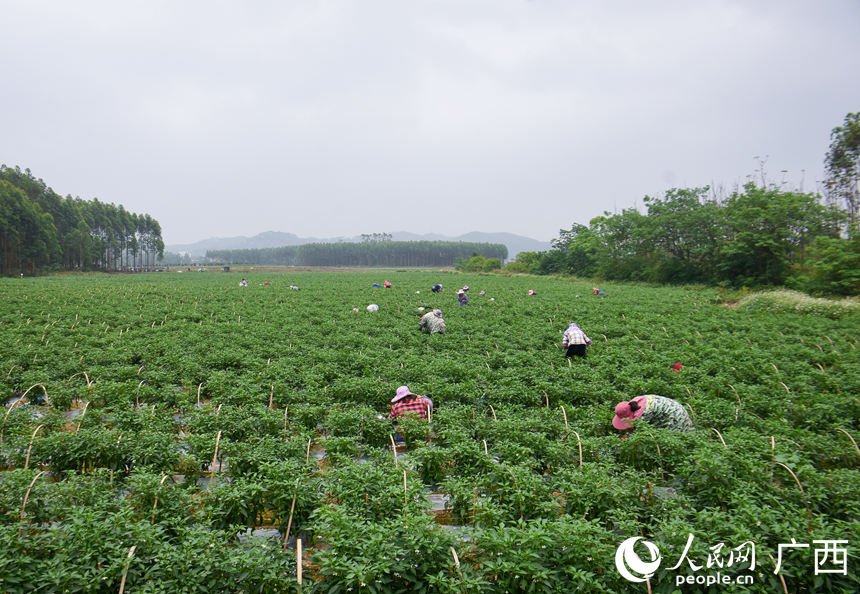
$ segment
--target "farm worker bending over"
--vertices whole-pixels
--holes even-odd
[[[431,288],[431,292],[437,293],[441,292],[443,289],[443,285],[441,284],[434,284]]]
[[[391,402],[391,411],[389,417],[393,419],[410,414],[418,416],[419,418],[426,419],[428,415],[428,410],[433,409],[433,404],[430,398],[412,393],[407,386],[400,386]]]
[[[243,278],[238,285],[244,287],[248,286],[247,280]]]
[[[458,292],[457,296],[458,298],[458,302],[460,306],[468,305],[468,298],[464,290],[461,288]]]
[[[687,411],[681,403],[673,399],[657,395],[643,395],[626,402],[619,403],[615,409],[615,416],[612,421],[613,427],[624,432],[632,427],[632,420],[641,419],[654,427],[680,431],[693,431],[694,427]]]
[[[385,280],[383,284],[385,288],[391,288],[391,283],[387,280]]]
[[[446,329],[445,323],[442,317],[441,310],[436,309],[423,315],[420,320],[419,325],[419,330],[427,331],[431,334],[438,333],[445,333]]]
[[[565,357],[570,358],[574,356],[586,357],[586,347],[590,345],[592,341],[576,323],[571,323],[564,333],[562,342],[563,348],[567,349]]]

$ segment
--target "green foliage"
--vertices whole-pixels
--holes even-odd
[[[831,133],[831,143],[825,159],[827,174],[826,183],[828,194],[837,200],[844,201],[849,217],[849,230],[856,235],[854,226],[857,222],[858,197],[858,181],[860,181],[860,112],[846,114],[842,125],[833,129]]]
[[[768,563],[780,542],[858,538],[860,457],[852,441],[860,438],[857,320],[852,303],[754,296],[734,309],[723,305],[740,294],[697,287],[665,288],[601,282],[607,296],[592,296],[590,283],[566,279],[456,273],[456,282],[473,286],[469,308],[457,308],[454,294],[427,292],[440,273],[392,272],[390,290],[369,289],[378,273],[253,273],[240,293],[234,275],[150,275],[0,280],[0,388],[4,401],[0,466],[0,591],[116,591],[128,562],[127,591],[296,591],[294,537],[299,536],[312,559],[304,565],[304,592],[389,591],[491,592],[502,591],[621,591],[630,586],[616,571],[613,556],[620,541],[638,534],[659,546],[666,562],[650,582],[654,591],[672,592],[676,572],[668,570],[693,532],[692,553],[701,564],[714,544],[756,542],[761,576],[750,591],[782,590]],[[680,434],[641,424],[623,441],[610,424],[615,403],[645,392],[670,396],[688,406],[697,431]],[[787,561],[783,574],[791,591],[856,591],[856,577],[814,575],[811,554]],[[390,399],[403,383],[436,403],[431,420],[388,419]],[[594,341],[585,360],[566,361],[560,346],[562,329],[577,321]],[[449,333],[431,338],[417,331],[418,306],[445,310]],[[405,440],[395,463],[388,436],[398,427]],[[429,514],[431,487],[448,508]],[[381,311],[353,313],[372,294]],[[25,403],[8,408],[31,387]],[[281,547],[292,514],[287,549]],[[849,546],[849,572],[857,559]]]
[[[81,270],[104,270],[131,269],[155,264],[157,258],[163,254],[160,224],[148,215],[136,215],[112,204],[60,197],[40,179],[35,178],[30,171],[0,165],[0,244],[0,276],[22,274],[35,275],[50,269]]]

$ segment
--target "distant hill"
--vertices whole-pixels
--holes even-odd
[[[317,243],[354,242],[360,241],[360,237],[346,237],[324,238],[300,237],[291,233],[268,231],[252,237],[211,238],[188,244],[177,244],[165,246],[167,251],[177,253],[185,252],[196,258],[203,258],[208,250],[267,248]],[[520,251],[545,251],[550,249],[550,243],[510,233],[495,233],[473,232],[454,237],[438,234],[417,234],[406,232],[395,232],[391,234],[394,241],[453,241],[478,242],[504,244],[508,249],[508,259],[514,259]]]

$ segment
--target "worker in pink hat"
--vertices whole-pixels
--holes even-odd
[[[429,410],[433,408],[433,403],[430,398],[412,393],[406,385],[397,388],[396,395],[391,401],[391,411],[389,417],[392,419],[409,415],[413,415],[423,419],[428,417]]]
[[[643,395],[628,401],[619,403],[615,408],[615,415],[612,421],[613,426],[620,431],[626,431],[632,429],[634,420],[640,419],[653,427],[681,431],[693,431],[694,427],[687,411],[681,403],[673,399],[657,395]]]

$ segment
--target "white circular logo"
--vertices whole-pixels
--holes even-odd
[[[634,550],[635,544],[643,538],[638,536],[629,538],[622,542],[617,549],[615,558],[616,566],[620,574],[626,579],[632,582],[644,582],[654,574],[659,567],[661,562],[661,556],[659,550],[656,545],[646,540],[642,540],[650,554],[651,558],[650,562],[644,562]],[[642,575],[642,578],[638,577],[633,573]]]

